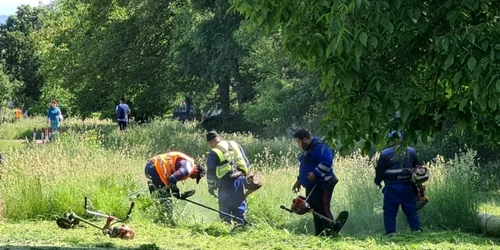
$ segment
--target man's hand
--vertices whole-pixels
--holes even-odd
[[[296,193],[300,192],[301,186],[300,182],[297,180],[293,186],[292,189],[293,192]]]
[[[208,190],[209,194],[215,197],[217,197],[215,193],[215,188],[209,188]]]
[[[307,179],[310,181],[315,181],[316,176],[313,172],[309,172],[307,175]]]
[[[175,185],[177,184],[169,184],[169,187],[172,193],[175,194],[179,195],[180,192],[177,186]]]

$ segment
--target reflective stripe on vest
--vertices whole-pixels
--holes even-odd
[[[385,170],[385,173],[391,174],[402,173],[403,171],[403,169],[388,169],[390,170]]]
[[[248,168],[244,159],[243,160],[243,155],[239,147],[235,141],[220,141],[216,147],[212,149],[217,155],[219,159],[220,165],[216,166],[216,177],[220,179],[233,170],[238,169],[246,174]]]

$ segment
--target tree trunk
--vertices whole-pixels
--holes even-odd
[[[191,121],[192,119],[192,118],[190,110],[191,111],[192,102],[190,97],[188,96],[186,96],[185,99],[187,112],[187,116],[186,116],[188,121]]]
[[[223,116],[229,115],[230,111],[230,80],[227,76],[222,79],[218,86],[219,90],[219,101],[221,105],[222,113]]]

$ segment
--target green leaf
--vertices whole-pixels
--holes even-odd
[[[462,111],[463,111],[464,108],[467,104],[469,100],[464,98],[464,99],[461,100],[459,106],[459,110]]]
[[[418,21],[420,19],[421,15],[421,11],[419,7],[417,7],[413,9],[413,15],[414,19]]]
[[[458,83],[462,77],[462,75],[461,71],[459,71],[456,73],[455,74],[453,78],[454,83]]]
[[[473,57],[475,56],[471,56],[468,60],[467,64],[468,70],[469,68],[470,72],[473,72],[476,66],[477,62],[477,60]]]
[[[500,50],[500,44],[496,44],[494,48],[497,50]]]
[[[358,59],[361,57],[362,53],[362,48],[358,43],[355,48],[355,55],[356,59],[360,60]]]
[[[370,117],[366,112],[362,119],[362,124],[365,128],[370,126]]]
[[[365,107],[365,109],[369,107],[371,102],[370,97],[366,96],[368,97],[363,98],[362,101],[362,105],[364,109]]]
[[[374,36],[373,35],[370,39],[372,47],[375,48],[378,46],[378,41],[377,37]]]
[[[487,4],[485,3],[481,3],[481,8],[484,12],[488,12],[488,8],[489,9]]]
[[[443,38],[442,41],[442,47],[445,52],[448,52],[449,43],[449,39],[447,38]]]
[[[446,59],[443,65],[443,68],[446,72],[447,69],[453,65],[454,61],[454,56],[453,54],[449,54]]]
[[[474,44],[475,42],[475,34],[474,33],[470,33],[467,37],[470,42]]]
[[[499,78],[496,82],[496,89],[499,93],[500,91],[500,80]]]
[[[353,77],[350,75],[345,75],[343,78],[343,83],[345,88],[349,91],[351,90],[353,81]]]
[[[478,99],[477,101],[479,104],[482,110],[485,111],[487,107],[487,103],[485,99],[481,98],[482,99]]]
[[[497,108],[498,98],[491,98],[491,96],[488,100],[488,105],[492,111],[496,111]]]
[[[401,113],[401,118],[403,122],[406,122],[409,116],[409,109],[405,108],[404,108]]]
[[[367,34],[365,32],[361,32],[360,36],[359,34],[359,39],[360,41],[363,45],[364,46],[366,47],[368,38]]]
[[[481,47],[483,51],[486,51],[489,45],[489,41],[485,40],[481,43]]]
[[[394,33],[394,25],[390,22],[387,20],[385,22],[385,27],[389,33],[390,34]]]
[[[455,11],[451,11],[446,14],[446,17],[448,21],[453,22],[455,21],[453,20],[455,20],[458,13],[458,11],[454,10]]]

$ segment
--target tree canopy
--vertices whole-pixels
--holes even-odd
[[[278,30],[282,36],[284,48],[298,61],[313,71],[321,72],[323,78],[321,89],[326,93],[329,111],[323,121],[330,138],[335,138],[338,147],[348,149],[357,141],[366,140],[365,149],[374,143],[381,146],[390,130],[403,130],[408,142],[415,142],[419,137],[425,140],[427,136],[444,129],[447,121],[456,124],[459,131],[474,131],[478,141],[486,141],[497,146],[500,138],[500,116],[498,105],[500,90],[500,56],[499,1],[448,0],[444,1],[421,1],[401,0],[397,1],[341,0],[311,1],[295,0],[276,1],[258,0],[231,0],[233,9],[244,15],[254,27],[260,27],[267,35]]]

